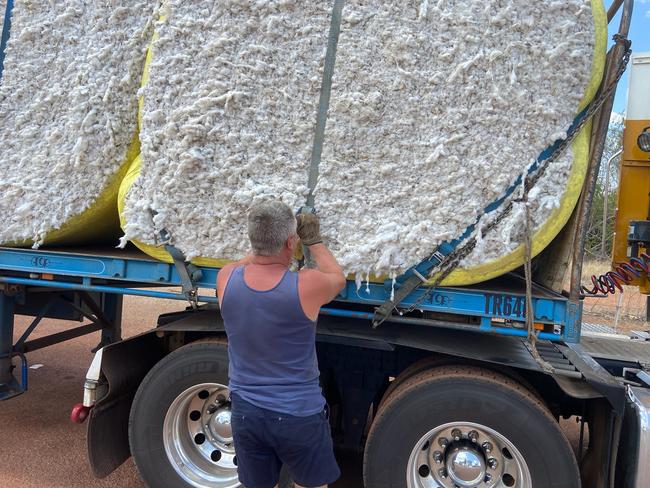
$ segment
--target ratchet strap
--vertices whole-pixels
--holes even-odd
[[[305,206],[301,208],[299,212],[315,212],[315,191],[318,180],[327,119],[331,95],[332,83],[341,24],[342,12],[345,0],[335,0],[333,7],[322,79],[317,116],[308,175],[308,193]],[[305,267],[314,267],[309,250],[306,246],[302,246]]]
[[[168,230],[163,228],[159,232],[157,236],[158,240],[157,244],[162,245],[172,259],[173,263],[181,281],[182,289],[182,293],[186,298],[193,309],[198,309],[198,288],[195,283],[202,278],[202,271],[196,266],[187,261],[183,253],[172,244],[172,235]],[[151,209],[150,210],[152,221],[157,212]]]
[[[310,166],[308,176],[308,187],[309,191],[306,201],[306,207],[310,208],[314,208],[314,194],[319,174],[319,167],[321,160],[327,117],[329,108],[334,68],[341,25],[342,10],[346,0],[335,0],[333,7],[322,79],[316,125],[313,142]]]
[[[169,253],[172,258],[180,279],[182,287],[182,293],[186,298],[194,310],[198,307],[198,289],[195,283],[198,280],[202,277],[202,273],[200,269],[192,264],[186,261],[185,257],[179,249],[169,243],[164,245],[165,250]]]

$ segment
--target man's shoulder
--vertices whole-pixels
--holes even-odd
[[[239,265],[239,263],[230,263],[225,265],[218,271],[217,278],[217,284],[223,284],[229,278],[232,273]]]
[[[233,263],[229,263],[223,266],[220,271],[231,271],[235,269],[236,267],[240,266],[240,263],[236,262],[231,262]]]

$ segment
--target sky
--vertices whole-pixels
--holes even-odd
[[[650,52],[650,0],[635,0],[630,31],[627,37],[632,40],[632,47],[633,53],[638,52]],[[629,66],[619,83],[615,98],[613,110],[622,114],[626,108]],[[611,37],[618,29],[620,18],[620,11],[609,25],[609,46],[612,45]],[[605,3],[607,9],[612,4],[612,0],[607,0]]]

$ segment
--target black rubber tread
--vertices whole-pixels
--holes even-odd
[[[516,445],[526,460],[532,476],[534,488],[580,488],[580,478],[578,466],[570,444],[552,415],[539,397],[511,378],[488,369],[472,366],[443,366],[425,371],[408,378],[395,389],[380,410],[370,430],[364,454],[363,471],[366,488],[403,488],[406,484],[406,469],[410,452],[420,438],[435,426],[454,421],[468,421],[485,425],[501,433]]]
[[[383,395],[377,410],[383,408],[391,394],[395,391],[396,388],[409,378],[417,374],[427,370],[444,366],[465,366],[472,367],[476,365],[469,364],[459,364],[458,359],[445,356],[429,356],[419,360],[405,368],[389,385]],[[505,371],[501,372],[501,376],[505,376],[524,387],[531,393],[537,397],[540,402],[545,403],[538,391],[524,378],[515,370],[509,369]],[[476,366],[491,371],[495,371],[494,365],[487,365],[485,366]]]
[[[191,342],[192,346],[193,345],[204,343],[218,344],[226,346],[228,345],[228,340],[226,335],[223,333],[221,334],[215,335],[202,338]]]
[[[450,360],[437,356],[428,356],[413,363],[400,372],[396,378],[390,383],[383,395],[377,410],[378,411],[383,408],[390,396],[396,389],[399,386],[412,376],[435,367],[441,364],[444,364]]]
[[[226,346],[216,341],[198,341],[178,348],[165,357],[154,366],[145,377],[137,391],[132,406],[129,421],[129,438],[132,454],[141,477],[147,486],[153,488],[176,488],[189,486],[173,469],[165,453],[162,433],[164,420],[168,407],[181,392],[196,384],[214,382],[228,385],[228,358]]]

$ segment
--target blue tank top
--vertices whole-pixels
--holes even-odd
[[[246,401],[261,408],[296,416],[308,416],[322,411],[325,405],[319,382],[319,372],[315,346],[316,323],[308,318],[303,311],[298,292],[298,274],[287,270],[279,283],[272,289],[264,291],[254,290],[245,283],[243,265],[233,271],[225,288],[222,299],[221,312],[228,338],[229,368],[229,388]]]

